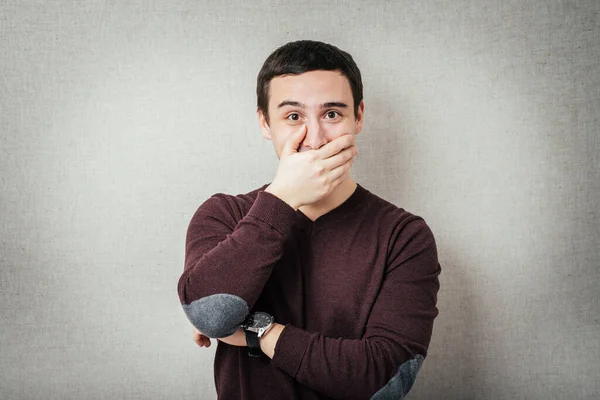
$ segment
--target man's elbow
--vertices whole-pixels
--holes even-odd
[[[369,400],[388,400],[393,399],[395,400],[404,399],[405,397],[411,389],[424,360],[424,356],[418,354],[413,358],[405,362],[399,366],[395,375],[388,381],[386,385],[375,393]]]
[[[220,338],[232,335],[239,327],[249,313],[249,309],[247,303],[241,298],[237,296],[229,294],[215,294],[209,296],[203,297],[187,304],[184,301],[182,305],[186,315],[192,324],[201,332],[205,335],[211,338]]]

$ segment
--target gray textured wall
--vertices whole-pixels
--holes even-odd
[[[150,2],[3,0],[0,4],[0,399],[155,399],[178,398],[213,399],[212,350],[196,348],[176,294],[176,283],[183,267],[184,234],[193,211],[213,192],[246,192],[272,180],[277,163],[271,143],[261,138],[255,119],[255,77],[265,57],[280,44],[302,38],[326,40],[352,53],[363,71],[365,87],[366,127],[357,140],[361,153],[354,167],[354,178],[370,190],[427,219],[437,237],[443,269],[437,321],[430,353],[410,398],[457,399],[597,399],[600,350],[600,164],[600,1],[472,1],[468,0],[376,2],[306,1],[165,1]]]

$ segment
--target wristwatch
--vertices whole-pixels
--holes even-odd
[[[245,321],[240,326],[244,329],[250,357],[258,357],[263,354],[260,348],[259,340],[272,326],[274,322],[274,317],[264,312],[256,312],[248,315]]]

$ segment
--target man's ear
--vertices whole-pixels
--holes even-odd
[[[269,125],[263,112],[262,109],[258,109],[257,112],[258,121],[262,136],[266,139],[268,140],[272,140],[270,129]]]
[[[361,101],[359,105],[357,110],[357,114],[355,122],[356,126],[356,130],[355,134],[359,134],[362,130],[364,119],[364,101]]]

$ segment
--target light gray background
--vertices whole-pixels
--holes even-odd
[[[244,193],[272,180],[277,162],[271,143],[261,138],[255,118],[255,78],[269,52],[288,41],[307,38],[328,41],[353,54],[362,71],[365,85],[366,126],[357,139],[360,152],[353,175],[367,189],[427,219],[436,236],[443,269],[437,319],[429,355],[409,399],[598,399],[600,348],[600,178],[600,25],[598,1],[480,1],[472,0],[374,2],[354,1],[166,1],[152,2],[3,0],[0,4],[0,265],[0,399],[214,399],[212,360],[214,347],[199,350],[191,340],[191,327],[179,305],[175,286],[182,271],[185,230],[194,211],[211,193]]]

